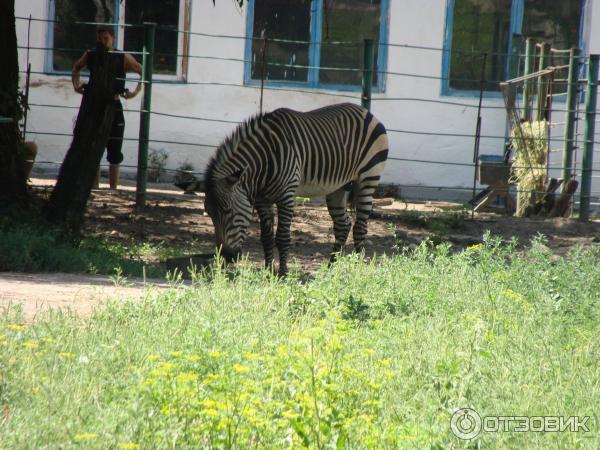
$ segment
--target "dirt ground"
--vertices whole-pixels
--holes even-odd
[[[540,233],[547,237],[549,247],[557,254],[564,254],[575,245],[589,245],[600,242],[600,221],[584,223],[568,219],[519,219],[492,213],[476,214],[472,221],[469,214],[464,220],[446,221],[449,211],[460,209],[461,205],[441,202],[407,203],[395,200],[392,205],[376,207],[369,225],[369,232],[366,248],[367,255],[392,253],[400,246],[414,247],[427,237],[450,241],[457,251],[480,241],[487,230],[506,239],[517,237],[521,246]],[[85,230],[85,234],[126,242],[146,242],[180,250],[181,254],[208,253],[213,250],[213,228],[210,218],[203,213],[203,198],[201,194],[188,195],[169,185],[149,185],[147,207],[141,211],[135,210],[135,189],[131,182],[116,191],[111,191],[104,184],[92,193]],[[81,275],[41,274],[0,274],[0,307],[15,303],[23,303],[25,316],[30,321],[41,308],[69,307],[86,316],[94,305],[108,297],[141,297],[149,285],[161,289],[167,286],[155,280],[145,285],[140,280],[129,280],[129,287],[116,286],[108,277]],[[326,259],[333,243],[332,224],[325,206],[318,202],[296,207],[293,229],[291,254],[307,272],[314,271]],[[249,230],[244,250],[252,261],[262,262],[262,249],[259,239],[258,219]],[[39,190],[50,189],[53,181],[38,179],[32,181]],[[431,224],[432,216],[438,224]]]

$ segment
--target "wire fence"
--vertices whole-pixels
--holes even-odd
[[[558,131],[541,140],[548,141],[550,158],[548,170],[556,172],[565,168],[558,160],[566,138],[562,130],[568,122],[562,117],[574,112],[576,129],[572,139],[576,151],[586,144],[597,145],[600,130],[587,137],[579,123],[584,115],[583,95],[586,79],[570,83],[564,74],[568,64],[553,67],[555,79],[543,82],[558,91],[552,94],[548,114],[551,128]],[[200,88],[258,90],[262,99],[264,92],[272,92],[320,96],[326,99],[360,102],[364,94],[350,86],[343,88],[348,90],[334,90],[324,85],[317,88],[310,85],[300,86],[296,83],[286,84],[285,80],[251,79],[241,83],[218,81],[200,81],[188,78],[185,73],[175,78],[153,80],[151,84],[159,86],[176,85],[188,89]],[[478,105],[477,98],[426,95],[398,96],[382,91],[370,96],[376,115],[379,108],[408,108],[412,104],[427,105],[450,117],[465,110],[487,111],[491,114],[505,110],[496,93]],[[502,133],[502,126],[493,127],[499,133],[483,133],[479,131],[454,131],[431,121],[421,128],[411,128],[386,120],[386,130],[393,135],[427,139],[418,145],[425,148],[446,138],[461,139],[464,145],[468,145],[468,140],[489,140],[495,142],[496,155],[502,153],[509,140],[507,133]],[[411,167],[435,166],[440,170],[462,170],[457,176],[464,179],[453,186],[432,183],[416,184],[400,184],[400,187],[431,190],[450,193],[456,191],[473,192],[464,170],[476,170],[479,164],[466,152],[459,153],[462,160],[454,161],[449,158],[427,159],[403,155],[393,147],[388,160],[394,164],[402,163]],[[219,124],[226,126],[222,134],[222,138],[243,121],[220,117],[222,114],[188,114],[162,110],[163,104],[156,102],[151,109],[124,108],[128,116],[146,113],[153,117],[176,120],[207,127]],[[391,83],[391,78],[421,80],[448,86],[449,82],[482,83],[482,78],[455,77],[441,74],[403,72],[376,66],[370,69],[375,76],[385,78],[386,87]],[[156,29],[202,38],[206,40],[236,40],[285,44],[320,45],[320,42],[279,39],[270,39],[222,34],[211,34],[160,26]],[[247,70],[244,66],[257,64],[256,58],[223,56],[207,54],[193,54],[178,47],[173,53],[155,52],[155,56],[165,56],[197,61],[241,64],[240,74]],[[389,52],[405,50],[432,53],[438,58],[448,53],[484,58],[484,54],[472,50],[385,42],[377,45]],[[263,62],[263,74],[266,68],[362,74],[368,69],[362,67],[323,66],[311,64],[284,63],[267,60]],[[177,152],[180,146],[195,149],[208,157],[220,143],[181,139],[157,139],[152,137],[147,139],[150,144],[175,146],[169,152]],[[31,93],[28,100],[29,107],[35,115],[44,115],[43,110],[76,111],[80,106],[66,104],[57,98],[55,104],[39,100]],[[45,56],[58,51],[74,55],[74,59],[85,52],[86,48],[57,48],[50,45],[31,45],[28,41],[26,45],[19,45],[19,51],[38,52]],[[63,139],[65,151],[72,137],[72,129],[45,130],[36,125],[35,129],[25,129],[26,136]],[[559,91],[573,84],[578,86],[576,107],[572,110],[558,99],[566,93]],[[520,51],[516,54],[490,51],[487,55],[516,60],[522,68],[528,55]],[[21,71],[26,76],[67,75],[63,72],[50,70],[29,70]],[[59,24],[64,22],[41,18],[17,17],[17,21],[29,23]],[[568,167],[574,179],[582,176],[582,169],[578,165],[580,154],[576,152],[573,167]],[[364,47],[364,42],[330,41],[327,45]],[[594,179],[600,179],[600,157],[588,169]],[[586,55],[577,55],[574,59],[580,73],[589,60]],[[59,166],[61,161],[38,159],[35,166]],[[562,50],[552,49],[555,59],[570,57]],[[144,58],[149,52],[139,49],[127,53]],[[72,24],[91,26],[108,25],[94,22],[68,22]],[[127,77],[125,81],[149,85],[148,81]],[[118,24],[118,28],[143,28],[138,24]],[[139,142],[139,137],[127,136],[122,140],[131,143]],[[182,173],[180,169],[160,168],[165,173]],[[184,171],[201,177],[205,172],[193,169]],[[499,84],[500,79],[485,79],[485,83]],[[133,169],[138,166],[123,163],[121,167]],[[591,190],[590,194],[596,200],[600,192]],[[422,153],[431,154],[436,153],[431,150]]]

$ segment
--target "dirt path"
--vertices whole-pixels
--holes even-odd
[[[145,284],[140,280],[133,280],[127,279],[124,285],[116,285],[111,278],[104,276],[55,273],[51,274],[43,273],[28,274],[16,273],[0,273],[0,310],[12,305],[22,305],[24,318],[28,322],[33,321],[37,313],[50,309],[58,309],[69,310],[81,316],[88,316],[96,306],[110,299],[142,299],[149,291],[171,287],[165,281],[151,280]]]

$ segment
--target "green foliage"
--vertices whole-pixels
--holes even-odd
[[[144,264],[142,257],[150,253],[159,253],[159,249],[150,247],[146,244],[132,244],[128,246],[90,238],[79,239],[73,236],[67,236],[59,228],[55,228],[34,218],[35,210],[28,215],[9,215],[0,219],[0,271],[33,272],[70,272],[112,274],[117,268],[124,275],[142,277]],[[156,265],[149,264],[146,271],[148,276],[164,275]]]
[[[301,283],[293,274],[284,281],[249,266],[240,268],[233,279],[215,266],[210,278],[198,274],[193,285],[151,295],[139,302],[114,301],[84,322],[60,313],[50,313],[30,326],[21,324],[17,310],[9,310],[0,321],[0,403],[4,411],[0,433],[0,442],[7,448],[395,448],[599,448],[600,442],[596,413],[600,398],[597,371],[600,361],[597,343],[600,336],[600,248],[576,249],[564,257],[554,258],[540,237],[526,253],[516,253],[514,243],[505,245],[487,235],[484,242],[455,255],[446,246],[422,245],[413,251],[367,263],[352,255],[340,259],[333,268],[320,270],[310,282]],[[474,441],[461,441],[452,434],[449,424],[453,411],[468,406],[485,415],[532,416],[589,416],[590,433],[483,433]]]
[[[404,211],[400,216],[400,221],[414,227],[421,227],[431,231],[431,239],[434,243],[439,244],[445,240],[451,231],[459,230],[463,227],[467,211],[462,210],[454,210],[430,213],[431,212],[413,211]]]

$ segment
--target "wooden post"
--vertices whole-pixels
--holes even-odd
[[[106,47],[99,43],[96,49],[95,67],[84,93],[78,115],[71,145],[61,166],[57,182],[45,210],[45,216],[50,220],[64,225],[69,231],[78,232],[82,226],[86,207],[95,177],[110,134],[115,111],[114,90],[114,85],[116,73],[116,64],[115,59],[111,57]]]
[[[584,140],[581,183],[580,198],[580,207],[579,216],[580,220],[585,221],[589,220],[592,174],[594,143],[596,112],[599,64],[600,55],[590,55],[587,78],[587,86],[585,108],[585,117]]]
[[[138,160],[137,171],[136,194],[136,207],[140,208],[145,206],[146,198],[147,180],[148,154],[150,127],[152,88],[152,80],[154,61],[154,51],[156,23],[144,23],[143,75],[144,90],[142,104],[142,109],[140,113],[140,125],[138,145]]]
[[[364,108],[370,110],[371,104],[371,98],[373,78],[374,68],[374,45],[372,39],[364,39],[364,46],[363,72],[362,83],[362,92],[361,103]]]
[[[565,121],[566,121],[562,164],[563,192],[568,182],[571,178],[573,160],[575,127],[575,111],[578,92],[578,71],[579,65],[578,60],[580,51],[576,48],[572,48],[570,52],[567,94]]]

